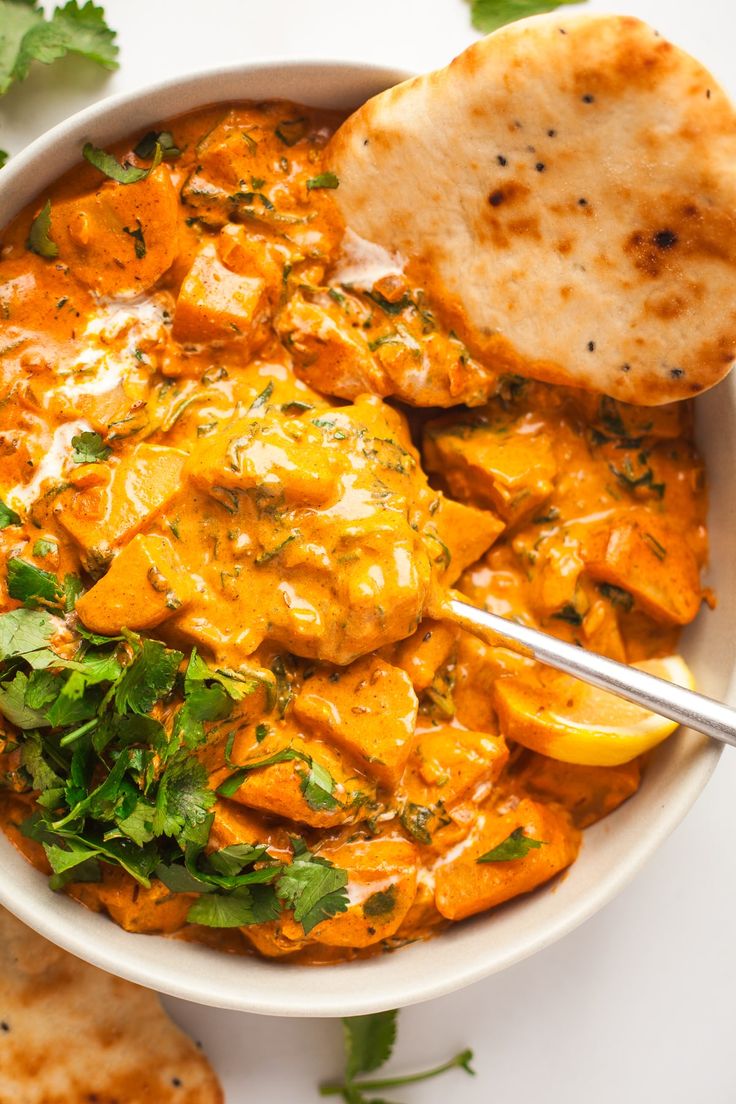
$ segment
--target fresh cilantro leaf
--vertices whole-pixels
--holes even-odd
[[[21,763],[30,776],[32,787],[35,791],[44,791],[52,789],[60,789],[62,785],[62,779],[47,762],[44,756],[42,740],[37,733],[28,732],[21,747]]]
[[[57,630],[49,613],[25,609],[17,609],[0,615],[0,662],[12,657],[26,657],[31,653],[47,650],[47,645]]]
[[[58,247],[51,237],[51,201],[47,200],[41,210],[34,218],[31,223],[26,244],[29,250],[46,259],[52,259],[58,256]]]
[[[176,159],[181,154],[181,150],[176,143],[171,132],[165,131],[160,132],[150,131],[138,142],[133,151],[137,157],[147,161],[155,155],[157,144],[161,147],[164,160]]]
[[[279,917],[279,904],[272,886],[264,886],[240,887],[229,894],[212,894],[202,897],[191,906],[187,915],[188,922],[218,928],[237,927],[268,922]]]
[[[13,724],[22,729],[32,729],[50,725],[45,712],[31,707],[26,703],[26,693],[28,685],[28,676],[19,670],[11,681],[0,684],[0,714]]]
[[[55,542],[46,540],[45,538],[40,538],[34,542],[32,552],[33,556],[43,558],[57,551],[58,546]]]
[[[28,680],[25,693],[25,704],[33,710],[42,710],[57,698],[62,687],[62,680],[49,669],[33,670]]]
[[[346,1060],[345,1078],[343,1082],[320,1085],[320,1096],[340,1096],[348,1104],[387,1104],[385,1100],[369,1099],[365,1094],[404,1086],[428,1080],[458,1067],[473,1076],[474,1072],[470,1064],[474,1053],[469,1049],[464,1050],[449,1060],[428,1070],[413,1074],[356,1081],[356,1075],[374,1071],[383,1065],[391,1055],[396,1037],[397,1010],[393,1010],[365,1016],[343,1018],[343,1023]]]
[[[7,505],[0,498],[0,530],[1,530],[13,525],[17,525],[21,523],[21,519],[17,512]]]
[[[10,155],[6,150],[0,148],[0,168],[4,167],[9,159]]]
[[[3,32],[0,41],[0,96],[6,92],[14,80],[24,80],[33,61],[49,64],[69,53],[74,53],[93,61],[107,69],[116,69],[118,49],[114,42],[115,34],[105,23],[103,10],[90,1],[81,5],[75,0],[71,0],[62,6],[57,6],[51,18],[47,20],[41,8],[28,0],[1,0],[0,5],[0,26]]]
[[[348,898],[346,887],[348,879],[347,871],[308,851],[302,840],[294,842],[293,860],[285,869],[276,886],[276,894],[294,913],[294,919],[301,924],[306,935],[319,923],[347,910]]]
[[[68,573],[64,578],[63,584],[64,606],[64,610],[68,613],[73,611],[76,605],[77,600],[85,591],[84,585],[79,577]]]
[[[308,772],[304,773],[300,787],[301,792],[310,808],[316,811],[322,809],[330,810],[336,808],[339,804],[333,793],[335,786],[335,781],[326,769],[316,761],[312,759]]]
[[[73,449],[71,460],[76,464],[98,463],[105,460],[110,456],[112,449],[104,444],[102,437],[98,433],[91,431],[85,431],[71,438]]]
[[[337,189],[339,186],[339,179],[335,173],[328,171],[317,175],[316,177],[312,178],[307,181],[307,187],[308,191],[322,189]]]
[[[210,893],[215,892],[215,887],[210,885],[191,874],[183,864],[177,863],[167,864],[161,863],[156,867],[155,874],[172,893]]]
[[[218,787],[217,792],[220,796],[231,797],[235,794],[251,771],[271,766],[285,761],[298,760],[304,761],[311,765],[311,758],[304,753],[290,747],[287,747],[264,759],[252,761],[241,766]]]
[[[164,772],[158,787],[153,825],[156,834],[179,836],[189,828],[204,822],[216,799],[215,793],[207,786],[207,772],[203,764],[189,754],[182,754],[171,762]]]
[[[155,834],[154,827],[155,805],[143,798],[139,798],[130,813],[126,817],[117,819],[117,829],[139,846],[142,846],[152,840]]]
[[[265,846],[244,843],[235,844],[211,853],[207,856],[208,862],[220,875],[233,876],[239,873],[244,867],[268,857],[268,853]]]
[[[7,562],[7,586],[10,597],[22,602],[28,607],[33,609],[43,604],[58,606],[62,595],[62,589],[56,576],[37,567],[29,562],[18,557],[14,557]]]
[[[490,33],[507,24],[529,16],[553,11],[566,4],[574,4],[585,2],[585,0],[470,0],[472,25],[483,34]]]
[[[156,169],[163,159],[163,153],[160,145],[156,144],[153,159],[149,167],[143,168],[131,165],[126,162],[121,164],[114,155],[87,142],[82,151],[84,158],[92,165],[105,175],[119,183],[125,185],[133,184],[145,179]]]
[[[27,33],[42,19],[42,15],[35,5],[12,2],[3,2],[0,6],[0,25],[2,32],[0,36],[0,95],[4,94],[16,78],[20,78],[22,71],[23,42]]]
[[[155,702],[169,693],[173,686],[179,665],[184,656],[176,650],[169,650],[160,642],[145,638],[140,646],[138,653],[124,671],[117,684],[115,691],[115,707],[120,714],[129,712],[143,714],[150,712]]]
[[[524,858],[530,850],[544,846],[545,842],[525,835],[523,828],[519,827],[512,832],[506,839],[477,859],[477,863],[486,863],[518,860]]]
[[[398,1010],[391,1010],[372,1015],[349,1017],[343,1019],[344,1037],[346,1056],[346,1078],[352,1082],[358,1074],[372,1072],[387,1062],[392,1054],[396,1039]]]

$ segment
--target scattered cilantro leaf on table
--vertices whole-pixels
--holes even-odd
[[[385,1104],[370,1095],[376,1091],[388,1090],[428,1080],[452,1069],[459,1068],[471,1075],[475,1073],[470,1064],[474,1055],[470,1049],[465,1049],[449,1060],[428,1070],[413,1074],[364,1080],[355,1080],[362,1074],[374,1072],[386,1063],[392,1054],[397,1034],[397,1009],[370,1015],[344,1018],[343,1022],[346,1065],[344,1081],[320,1085],[320,1096],[340,1096],[348,1104]]]
[[[471,7],[471,20],[474,27],[483,34],[488,34],[507,24],[533,15],[551,12],[564,5],[582,3],[586,0],[469,0]]]
[[[0,96],[6,92],[15,81],[22,81],[28,74],[33,61],[49,64],[70,53],[86,58],[109,70],[117,68],[118,48],[115,43],[115,32],[109,28],[105,21],[103,9],[89,0],[82,4],[75,0],[56,7],[52,15],[47,19],[40,5],[24,0],[0,0]]]
[[[477,859],[477,863],[486,863],[512,861],[524,858],[530,850],[544,846],[546,842],[525,835],[524,831],[521,827],[514,830],[506,839]]]

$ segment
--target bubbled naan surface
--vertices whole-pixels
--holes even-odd
[[[335,196],[350,227],[360,235],[407,257],[413,270],[470,348],[492,366],[554,382],[577,385],[646,405],[688,397],[719,382],[736,358],[736,113],[715,80],[700,64],[635,18],[591,15],[563,17],[559,14],[518,21],[475,44],[444,69],[408,81],[373,98],[346,121],[333,139],[332,164],[341,182]]]
[[[167,1017],[154,993],[109,975],[55,947],[0,908],[0,1104],[200,1104],[222,1104],[223,1096],[217,1079],[203,1054]]]

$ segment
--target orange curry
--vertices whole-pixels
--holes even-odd
[[[594,767],[556,761],[508,740],[498,692],[511,678],[544,695],[530,661],[472,638],[442,618],[442,597],[453,585],[479,605],[626,662],[667,655],[701,603],[699,572],[707,553],[702,463],[693,447],[690,405],[641,409],[589,394],[493,373],[442,326],[442,302],[430,303],[397,263],[344,229],[335,210],[328,144],[337,117],[279,102],[203,110],[87,158],[2,231],[0,262],[0,604],[0,739],[4,829],[32,863],[54,876],[51,883],[130,930],[184,935],[232,950],[324,963],[398,946],[534,889],[574,862],[584,828],[613,810],[639,787],[641,761]]]

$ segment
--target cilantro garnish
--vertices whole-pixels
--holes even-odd
[[[295,145],[306,134],[308,122],[305,117],[298,117],[298,118],[287,120],[282,120],[275,129],[276,136],[286,145],[290,147]]]
[[[70,440],[73,447],[72,460],[75,464],[97,463],[106,460],[111,454],[111,448],[105,445],[102,438],[98,433],[91,431],[84,431]]]
[[[138,142],[133,151],[137,157],[147,161],[155,155],[157,145],[160,147],[164,160],[172,160],[180,156],[181,150],[176,143],[171,132],[167,131],[158,132],[150,131]]]
[[[486,863],[512,861],[524,858],[530,850],[544,846],[545,842],[525,835],[523,828],[519,827],[512,832],[506,839],[477,859],[477,863]]]
[[[551,12],[564,5],[585,2],[585,0],[470,0],[472,25],[485,35],[509,23],[533,15]]]
[[[47,200],[40,212],[35,216],[31,223],[27,240],[27,249],[46,259],[52,259],[58,256],[58,247],[51,237],[51,201]]]
[[[0,27],[2,31],[0,42],[0,96],[6,92],[13,82],[25,79],[33,61],[49,64],[69,53],[80,55],[110,70],[117,68],[115,34],[106,24],[103,10],[91,1],[80,5],[76,0],[72,0],[56,8],[50,18],[46,19],[42,7],[31,0],[0,0]]]
[[[243,843],[205,854],[217,796],[208,785],[208,771],[193,752],[206,738],[206,725],[228,717],[235,703],[265,686],[270,709],[276,705],[272,673],[248,666],[237,672],[210,668],[193,650],[185,666],[182,653],[153,640],[126,631],[112,638],[81,629],[73,640],[62,619],[38,608],[22,608],[0,615],[0,715],[16,727],[23,777],[36,798],[37,811],[22,826],[25,834],[43,845],[53,873],[49,884],[58,890],[68,882],[99,879],[101,863],[118,865],[145,887],[156,876],[173,892],[199,895],[187,914],[190,922],[216,927],[242,926],[276,920],[283,910],[290,910],[305,932],[347,908],[347,872],[310,851],[300,838],[292,839],[293,859],[288,865],[271,857],[265,846]],[[60,607],[71,576],[61,585],[55,576],[17,558],[9,562],[9,590],[29,606],[51,604]],[[269,763],[294,759],[306,764],[301,790],[313,808],[332,807],[335,783],[326,770],[303,753],[287,748],[264,760],[238,769],[227,782],[240,784],[247,771]],[[63,629],[64,656],[51,647]]]
[[[343,1023],[346,1064],[344,1081],[321,1085],[319,1091],[321,1096],[340,1096],[348,1104],[383,1104],[374,1097],[364,1095],[377,1091],[388,1090],[428,1080],[450,1070],[458,1068],[471,1075],[475,1073],[470,1064],[474,1055],[470,1049],[465,1049],[448,1061],[428,1070],[413,1074],[364,1080],[356,1080],[359,1075],[373,1072],[385,1064],[391,1056],[396,1040],[398,1011],[392,1010],[371,1015],[343,1018]]]
[[[92,165],[105,175],[119,183],[125,185],[133,184],[145,179],[156,169],[163,159],[164,153],[160,143],[155,143],[152,161],[148,168],[143,168],[131,165],[127,161],[122,163],[112,154],[89,143],[85,143],[82,151],[84,158]]]
[[[18,525],[21,521],[20,517],[17,512],[0,499],[0,530],[4,529],[12,525]]]
[[[291,841],[294,851],[292,862],[285,869],[276,886],[276,894],[294,913],[294,919],[301,924],[306,935],[322,921],[348,909],[348,897],[346,887],[348,879],[347,872],[335,866],[327,860],[311,853],[301,839],[296,838]]]
[[[7,563],[7,586],[10,597],[22,602],[29,608],[36,608],[40,605],[55,606],[60,605],[63,592],[62,587],[56,575],[46,571],[19,557],[13,557]]]
[[[319,174],[315,178],[310,178],[307,182],[307,188],[309,191],[323,189],[337,189],[339,186],[339,180],[337,176],[334,172],[329,171]]]

